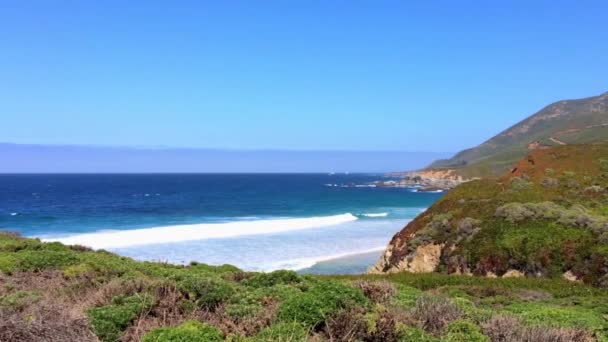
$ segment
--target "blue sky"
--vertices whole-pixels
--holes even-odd
[[[0,2],[0,141],[14,143],[184,147],[250,149],[453,151],[476,145],[549,103],[560,99],[593,96],[608,90],[608,33],[606,1],[110,1],[15,1]]]

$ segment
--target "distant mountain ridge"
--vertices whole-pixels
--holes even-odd
[[[530,150],[546,148],[561,145],[594,143],[608,141],[608,92],[601,95],[582,99],[558,101],[545,107],[533,115],[516,124],[476,147],[461,151],[451,158],[435,161],[426,169],[455,169],[458,174],[464,177],[474,177],[500,174],[509,168],[519,159],[525,156]]]

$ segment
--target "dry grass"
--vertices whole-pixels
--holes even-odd
[[[482,328],[485,335],[489,336],[493,342],[587,342],[596,341],[596,339],[586,331],[580,329],[530,326],[525,326],[515,318],[510,316],[497,315],[482,324]]]
[[[85,288],[76,280],[69,280],[64,278],[61,272],[51,271],[41,272],[22,272],[13,274],[10,278],[0,275],[0,282],[7,285],[2,287],[2,294],[6,295],[10,293],[36,293],[35,299],[21,301],[18,306],[0,307],[0,341],[55,341],[59,342],[68,341],[97,341],[88,324],[83,311],[74,308],[80,307],[79,298],[86,298],[73,295],[73,292],[65,289],[78,289]]]
[[[377,303],[387,303],[397,292],[396,288],[391,282],[387,281],[379,281],[359,280],[352,283],[357,288],[361,289],[364,295],[369,298],[372,302]]]
[[[445,329],[449,323],[460,318],[463,314],[462,310],[448,299],[441,297],[422,296],[417,301],[415,306],[412,311],[412,317],[423,330],[435,335],[440,335]]]

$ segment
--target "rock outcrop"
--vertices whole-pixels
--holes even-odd
[[[398,263],[393,265],[388,262],[392,254],[392,250],[388,249],[378,263],[369,270],[369,273],[393,273],[402,271],[406,271],[414,273],[427,273],[435,271],[440,262],[443,245],[437,244],[427,244],[416,248],[413,252],[409,254]]]

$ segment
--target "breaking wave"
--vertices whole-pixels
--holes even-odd
[[[159,244],[188,241],[209,239],[226,238],[250,235],[268,234],[316,228],[340,224],[357,220],[357,217],[349,213],[337,215],[303,218],[291,218],[256,220],[219,223],[207,223],[169,226],[115,231],[100,231],[57,238],[47,238],[43,241],[55,241],[72,245],[77,244],[97,249],[108,248],[117,248],[141,245]]]

